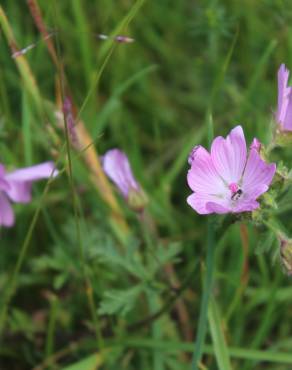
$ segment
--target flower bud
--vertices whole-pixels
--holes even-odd
[[[139,184],[136,180],[134,176],[128,159],[125,153],[118,149],[112,149],[107,151],[103,157],[103,168],[107,176],[111,179],[128,203],[130,208],[136,211],[142,211],[145,207],[148,201],[146,195]]]
[[[279,126],[281,131],[286,132],[292,131],[292,87],[288,85],[289,76],[290,72],[283,63],[281,65],[278,71],[278,103],[276,115],[276,120]]]
[[[287,275],[292,276],[292,239],[289,239],[282,235],[280,237],[279,235],[280,245],[280,254],[282,265]]]
[[[250,150],[254,149],[258,152],[260,152],[261,148],[261,142],[256,138],[254,138],[250,146]]]
[[[140,188],[139,192],[131,188],[128,194],[128,199],[127,199],[129,207],[134,211],[139,212],[143,211],[148,202],[148,198],[145,192]]]
[[[284,131],[278,128],[276,131],[275,138],[275,144],[282,147],[291,146],[292,144],[292,132],[290,131]]]
[[[292,144],[292,86],[288,85],[289,76],[290,72],[283,63],[281,65],[278,71],[278,103],[277,110],[275,116],[277,127],[275,135],[275,144],[281,146],[287,146]]]

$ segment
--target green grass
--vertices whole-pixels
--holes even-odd
[[[58,61],[53,60],[26,3],[3,0],[0,18],[0,134],[1,162],[9,170],[53,159],[61,172],[56,180],[33,185],[33,201],[27,205],[15,204],[16,224],[12,229],[1,229],[0,280],[0,369],[47,369],[174,370],[191,369],[192,357],[199,361],[199,369],[219,370],[286,370],[292,366],[291,297],[290,279],[284,274],[279,260],[274,225],[291,236],[291,191],[280,200],[270,219],[232,223],[230,219],[217,216],[211,221],[197,214],[185,203],[190,191],[186,185],[187,159],[190,149],[197,144],[208,146],[212,136],[225,135],[238,123],[243,125],[248,142],[256,135],[264,144],[269,142],[271,121],[276,107],[276,72],[282,61],[292,70],[292,5],[289,0],[235,1],[224,0],[176,1],[125,0],[73,1],[38,1],[44,23],[49,31],[57,31],[52,39]],[[143,216],[132,211],[102,173],[96,152],[100,155],[114,146],[127,152],[135,174],[148,196],[149,202]],[[56,112],[61,111],[63,98],[68,95],[73,99],[76,117],[81,118],[89,136],[83,135],[83,150],[78,152],[71,144],[66,121],[56,119]],[[128,44],[98,40],[97,33],[132,36],[136,41]],[[273,151],[271,159],[291,167],[291,152],[289,148]],[[14,59],[10,47],[13,40],[22,48],[37,41],[37,46],[22,57]],[[214,255],[209,266],[206,257],[211,248]],[[210,234],[210,222],[215,229]]]

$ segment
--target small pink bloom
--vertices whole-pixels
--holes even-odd
[[[107,176],[113,181],[124,197],[124,198],[128,199],[130,191],[140,192],[140,187],[134,177],[127,157],[125,153],[118,149],[112,149],[107,151],[103,157],[103,168]]]
[[[230,213],[237,213],[251,211],[259,207],[259,203],[256,200],[260,195],[267,191],[274,175],[276,170],[276,164],[268,164],[263,161],[255,148],[251,149],[248,155],[244,134],[241,126],[236,126],[226,138],[220,137],[215,138],[211,147],[211,153],[201,146],[196,147],[195,156],[192,156],[191,167],[188,172],[187,178],[188,184],[194,193],[187,198],[188,204],[200,214],[204,214],[217,213],[221,214]]]
[[[258,152],[260,152],[261,146],[261,142],[256,138],[254,138],[250,146],[250,150],[254,149]]]
[[[18,203],[27,203],[31,201],[31,191],[32,183],[39,180],[51,177],[51,175],[56,176],[57,172],[53,163],[51,162],[47,162],[37,165],[20,169],[6,174],[5,167],[0,163],[0,226],[10,227],[14,225],[14,213],[10,203],[10,201]]]
[[[289,71],[283,63],[278,70],[278,105],[276,115],[276,119],[280,126],[282,130],[287,131],[292,131],[292,88],[288,84],[289,75]]]

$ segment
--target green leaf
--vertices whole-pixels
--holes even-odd
[[[178,259],[177,255],[181,252],[182,248],[182,244],[178,242],[174,242],[169,244],[165,246],[160,244],[157,248],[153,249],[149,249],[148,252],[150,256],[149,261],[149,265],[151,265],[147,268],[151,271],[151,275],[154,275],[157,271],[161,271],[161,270],[166,263],[171,262],[176,262]]]
[[[147,348],[151,350],[159,350],[167,352],[179,352],[184,351],[189,352],[193,352],[193,344],[189,343],[161,340],[159,341],[152,338],[137,338],[129,339],[123,338],[123,342],[114,343],[114,346],[120,347],[139,348]],[[230,356],[234,358],[240,359],[257,360],[257,361],[292,365],[292,354],[289,352],[281,352],[267,349],[263,350],[254,350],[246,348],[236,347],[230,347],[229,350]],[[212,355],[214,352],[213,346],[205,345],[203,348],[203,353]]]
[[[208,315],[211,334],[215,352],[218,368],[220,370],[230,370],[232,369],[229,357],[229,353],[224,334],[222,328],[222,324],[220,318],[220,314],[214,298],[211,297],[209,305]]]
[[[141,256],[138,252],[138,246],[136,241],[134,240],[128,242],[126,254],[123,254],[119,251],[117,246],[110,242],[105,245],[103,244],[96,245],[91,251],[91,257],[96,258],[101,262],[107,265],[114,267],[115,269],[120,268],[125,270],[132,275],[144,281],[149,279],[149,272],[145,268],[141,260]]]
[[[265,253],[270,251],[275,241],[275,234],[273,231],[269,230],[262,236],[262,237],[259,241],[256,247],[255,252],[256,254],[260,254]]]
[[[114,289],[109,291],[104,294],[104,298],[98,311],[98,313],[102,315],[104,314],[111,315],[115,314],[119,314],[124,317],[134,306],[139,295],[143,289],[143,285],[139,285],[132,288],[125,290],[118,290]]]
[[[103,364],[104,360],[103,356],[101,353],[97,353],[93,355],[91,355],[89,356],[84,359],[66,367],[61,370],[95,370],[97,369]]]

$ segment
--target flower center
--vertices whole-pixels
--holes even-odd
[[[237,184],[235,183],[230,183],[228,187],[229,189],[232,193],[232,195],[236,193],[237,192],[239,188]]]
[[[234,201],[238,200],[241,196],[243,192],[236,183],[230,183],[228,187],[232,194],[231,196],[231,200]]]

